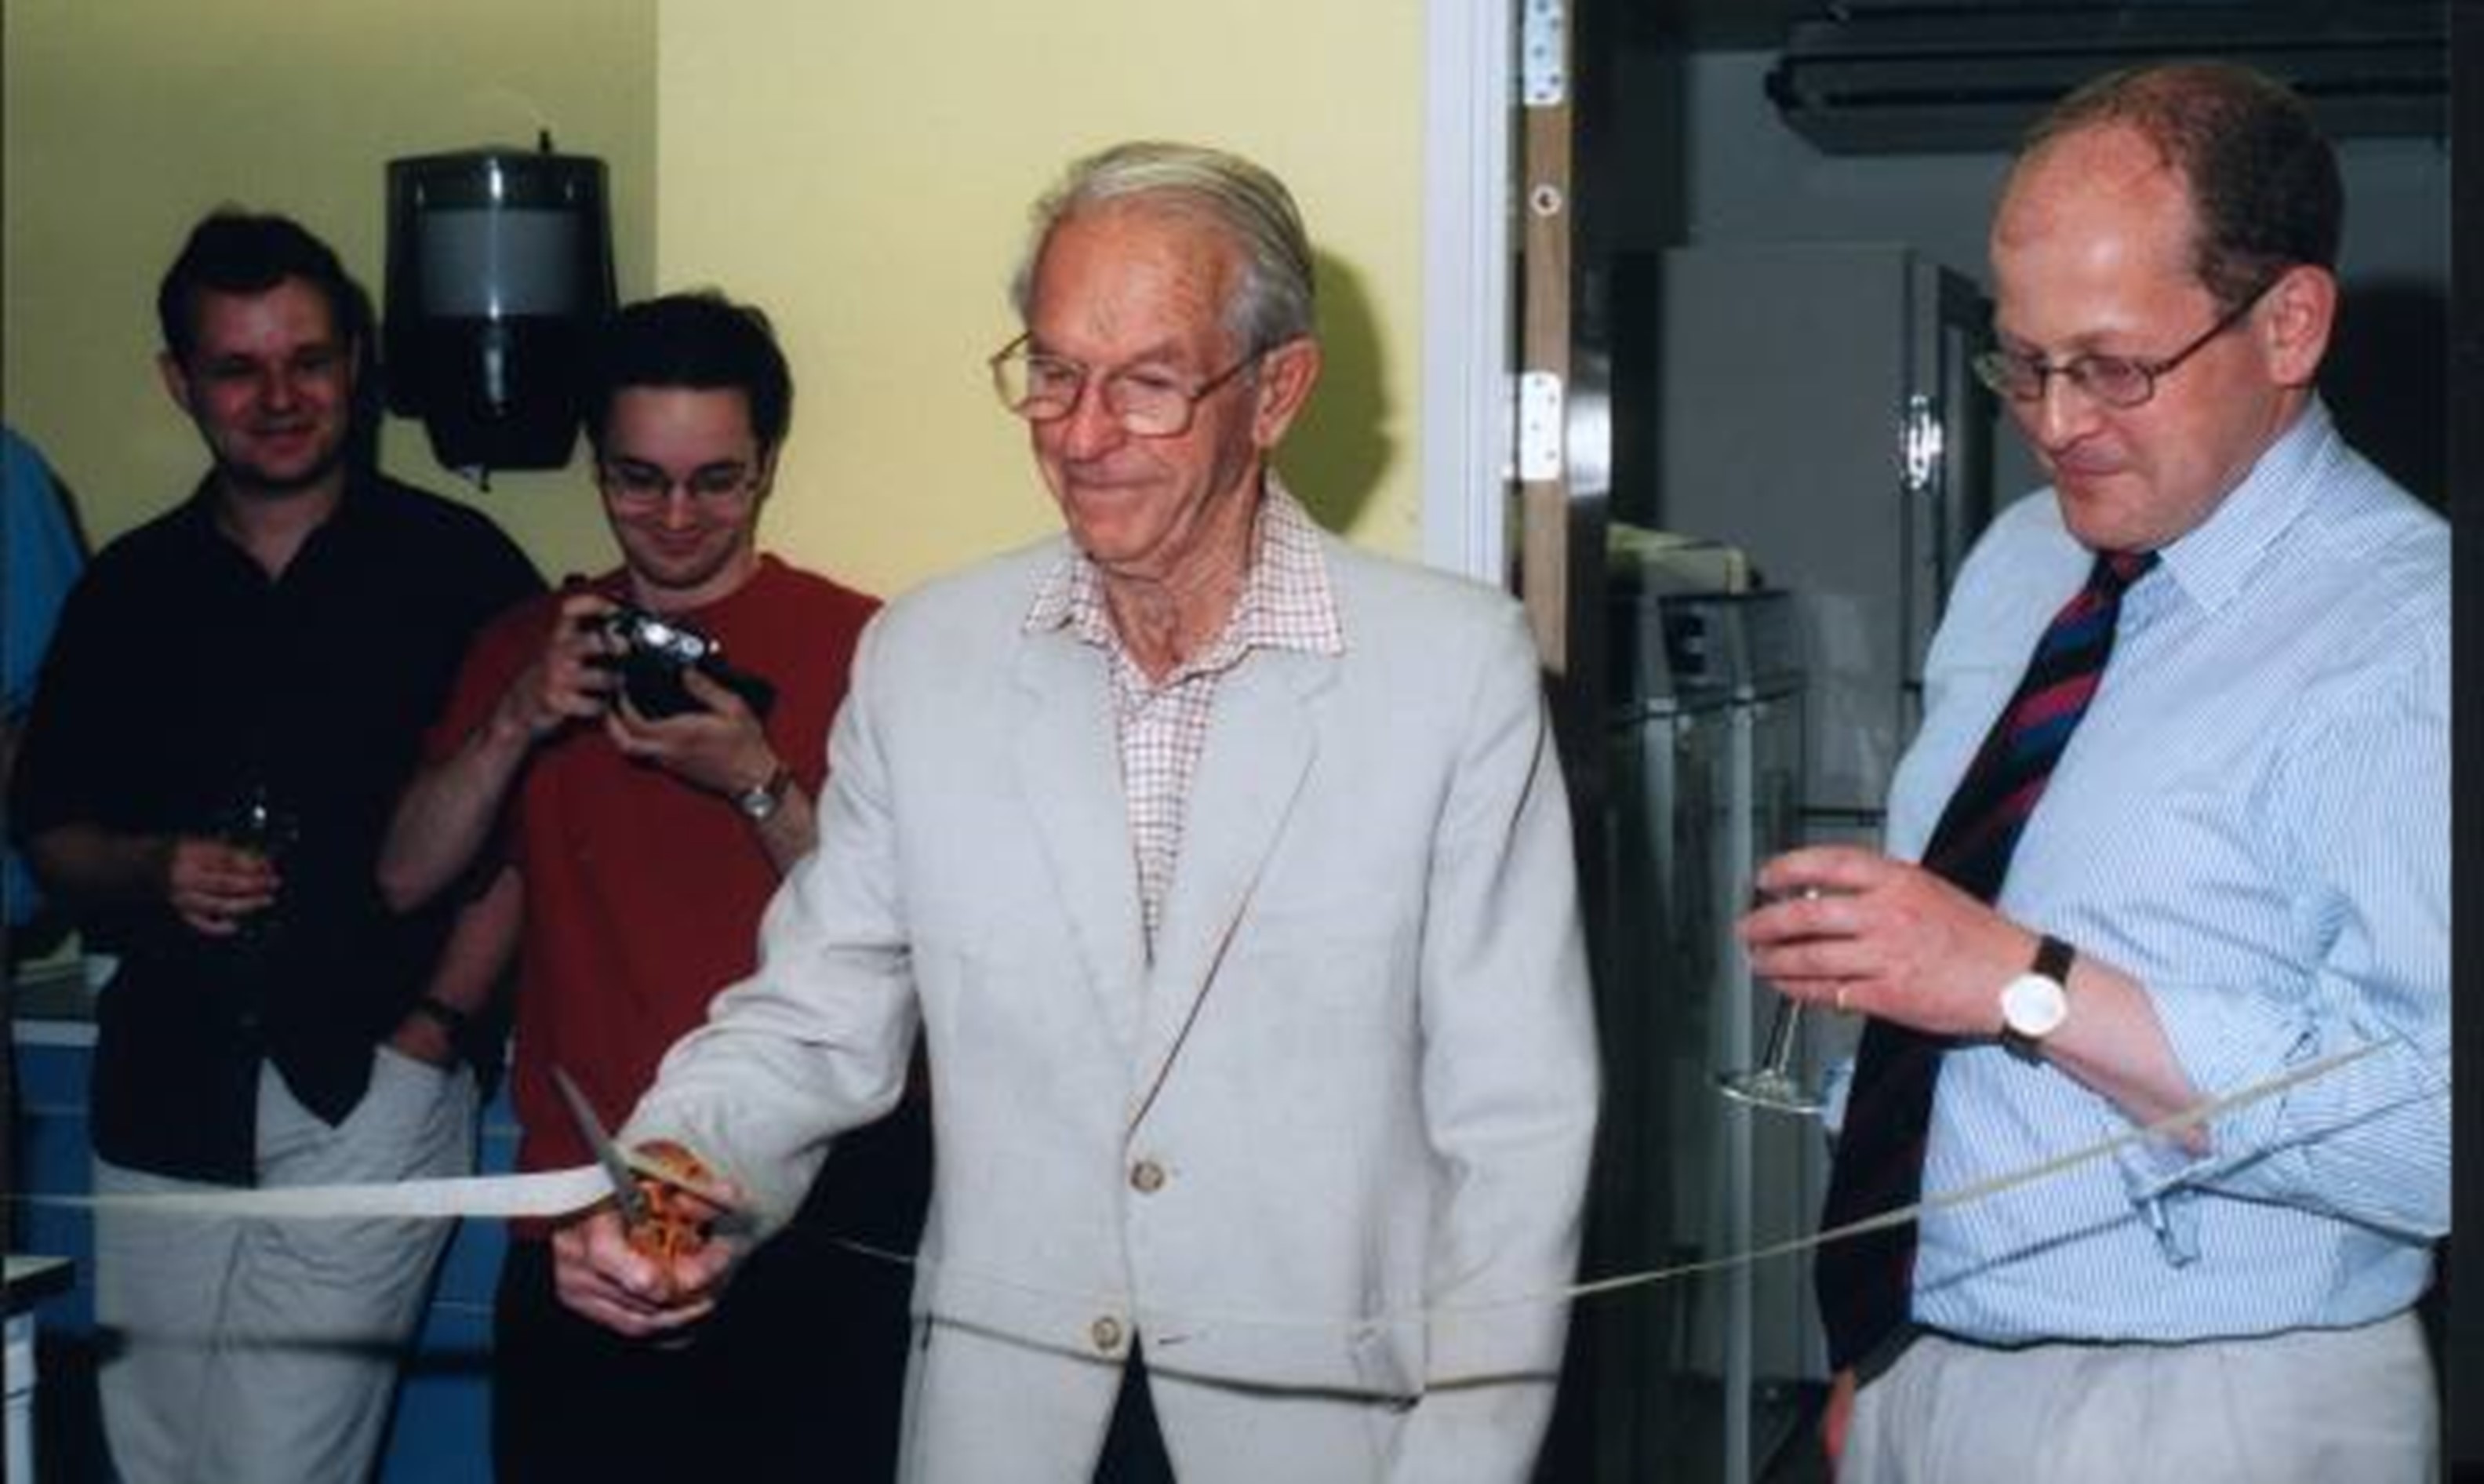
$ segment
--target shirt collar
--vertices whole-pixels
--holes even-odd
[[[307,532],[297,556],[337,541],[338,533],[354,532],[367,525],[375,498],[371,492],[383,478],[366,465],[349,462],[338,502],[326,518]],[[211,467],[200,479],[178,510],[190,540],[209,544],[214,550],[229,551],[245,561],[251,560],[238,543],[226,533],[218,519],[222,497],[218,472]]]
[[[1264,494],[1255,525],[1254,553],[1243,588],[1220,636],[1189,669],[1235,660],[1252,648],[1278,648],[1329,656],[1344,652],[1342,629],[1315,523],[1271,470],[1264,476]],[[1026,633],[1066,630],[1083,642],[1113,650],[1120,648],[1104,598],[1101,570],[1073,544],[1042,580],[1023,625]]]
[[[2231,600],[2268,550],[2303,515],[2326,472],[2342,451],[2342,443],[2325,404],[2315,395],[2202,524],[2162,550],[2163,565],[2188,597],[2211,611]]]

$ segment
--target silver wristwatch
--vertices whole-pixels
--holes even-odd
[[[733,796],[733,801],[738,810],[754,824],[764,823],[777,812],[793,780],[789,769],[779,763],[765,780]]]

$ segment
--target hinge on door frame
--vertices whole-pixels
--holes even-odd
[[[1563,469],[1565,423],[1563,380],[1558,375],[1546,371],[1523,371],[1516,382],[1517,414],[1515,445],[1519,482],[1537,483],[1560,478]]]
[[[1522,105],[1530,108],[1556,107],[1567,103],[1569,91],[1567,67],[1566,21],[1567,0],[1524,0],[1521,20],[1520,75]]]
[[[1936,488],[1945,450],[1945,432],[1934,398],[1925,392],[1909,393],[1901,427],[1902,473],[1904,490],[1909,495],[1920,495]]]

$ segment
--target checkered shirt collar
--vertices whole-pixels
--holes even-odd
[[[1184,670],[1228,664],[1252,648],[1290,649],[1312,654],[1335,655],[1344,652],[1342,629],[1316,526],[1306,510],[1270,471],[1256,522],[1255,554],[1241,594],[1219,639]],[[1101,571],[1073,546],[1042,581],[1023,626],[1028,634],[1067,628],[1081,641],[1106,649],[1120,648],[1104,597]]]

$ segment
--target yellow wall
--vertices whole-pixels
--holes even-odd
[[[169,506],[203,468],[196,433],[164,397],[154,371],[153,288],[194,219],[223,202],[292,213],[335,245],[352,272],[379,294],[385,225],[384,162],[392,157],[489,145],[529,145],[548,126],[558,148],[606,160],[614,210],[617,270],[624,294],[644,292],[651,270],[655,193],[654,0],[364,0],[346,5],[228,0],[7,0],[5,7],[5,175],[0,175],[0,414],[41,445],[72,488],[90,535],[101,541]],[[489,509],[553,572],[608,561],[610,549],[580,461],[562,472],[500,476],[480,495],[434,465],[418,425],[390,419],[386,462],[395,472]]]
[[[1015,331],[1003,292],[1030,202],[1070,156],[1129,136],[1187,137],[1250,152],[1293,184],[1319,248],[1330,376],[1282,462],[1328,523],[1391,552],[1418,549],[1414,446],[1420,287],[1422,0],[1268,0],[1246,11],[1148,0],[953,0],[937,6],[825,6],[811,0],[368,0],[318,6],[262,0],[6,0],[4,175],[0,176],[0,413],[41,445],[74,488],[91,534],[103,540],[170,504],[202,468],[195,434],[164,399],[153,373],[152,287],[192,220],[221,201],[290,211],[328,238],[377,293],[383,261],[384,161],[397,155],[531,140],[537,125],[610,167],[622,293],[713,283],[771,310],[795,362],[798,407],[767,539],[795,557],[885,592],[1054,526],[1017,428],[989,399],[982,361]],[[432,464],[418,426],[392,418],[386,440],[391,470],[490,510],[555,575],[610,560],[581,460],[559,473],[500,476],[478,495]]]
[[[1132,0],[954,0],[938,5],[820,5],[811,0],[659,0],[659,278],[665,288],[711,283],[769,308],[796,364],[797,413],[767,534],[777,547],[883,592],[1057,526],[1026,453],[1023,431],[991,401],[983,361],[1017,331],[1004,293],[1031,201],[1072,156],[1129,136],[1181,137],[1236,148],[1271,167],[1293,187],[1319,249],[1330,376],[1282,460],[1302,494],[1329,523],[1387,551],[1418,551],[1418,498],[1414,458],[1421,267],[1422,0],[1264,0],[1248,8]]]

